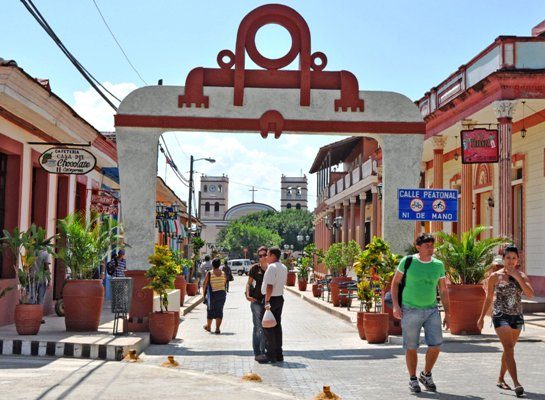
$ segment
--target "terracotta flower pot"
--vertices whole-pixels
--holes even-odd
[[[342,304],[339,295],[340,292],[339,283],[352,281],[352,279],[348,277],[333,277],[330,283],[331,296],[331,300],[334,307],[345,306],[348,304],[348,299],[344,298],[342,300]]]
[[[189,281],[186,286],[186,294],[189,296],[194,296],[197,294],[198,290],[198,283],[194,282],[189,283]]]
[[[295,286],[296,278],[296,273],[293,271],[288,271],[287,282],[286,281],[286,286]]]
[[[384,300],[384,294],[390,290],[390,284],[388,284],[384,290],[382,296],[383,312],[387,313],[389,316],[389,324],[388,335],[402,335],[401,321],[393,316],[393,309],[386,304]]]
[[[173,313],[174,323],[174,327],[173,332],[172,339],[175,339],[177,335],[179,326],[180,324],[180,312],[178,311],[174,311]]]
[[[359,336],[361,340],[365,340],[366,338],[365,334],[364,321],[365,315],[368,313],[364,312],[358,312],[357,315],[357,327]]]
[[[447,285],[449,295],[450,309],[450,333],[458,335],[462,335],[481,334],[481,330],[478,328],[477,324],[486,296],[484,289],[482,285],[454,285]]]
[[[175,316],[174,317],[174,312],[153,312],[149,314],[149,326],[151,343],[156,344],[167,344],[171,341],[173,337]]]
[[[43,306],[38,304],[17,304],[15,307],[15,322],[16,330],[19,335],[35,335],[39,332],[43,315]]]
[[[383,343],[387,340],[388,336],[389,319],[388,314],[384,313],[366,313],[364,319],[364,325],[365,335],[368,343]]]
[[[315,282],[312,286],[312,293],[314,297],[318,298],[320,297],[322,292],[322,288],[320,284],[316,283]]]
[[[299,291],[306,291],[307,287],[307,280],[305,279],[299,279],[298,283],[298,287]]]
[[[175,288],[180,290],[180,306],[183,306],[186,293],[187,285],[184,275],[179,275],[175,280],[174,284]]]
[[[99,326],[104,296],[104,288],[100,279],[95,279],[91,280],[67,280],[63,292],[63,299],[65,315],[65,325],[67,331],[82,331],[84,332],[97,331]]]

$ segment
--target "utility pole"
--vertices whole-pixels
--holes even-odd
[[[192,205],[193,183],[193,168],[194,158],[192,154],[190,157],[190,165],[189,182],[189,186],[188,207],[188,237],[190,236],[189,233],[191,231],[192,223],[191,212],[192,214]]]

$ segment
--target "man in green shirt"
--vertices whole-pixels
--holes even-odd
[[[406,352],[406,363],[410,378],[409,385],[411,392],[417,393],[421,391],[418,380],[430,391],[436,391],[436,386],[433,381],[431,372],[440,352],[440,347],[442,343],[442,335],[441,318],[437,306],[436,295],[438,286],[445,313],[443,324],[448,328],[449,324],[449,302],[445,279],[445,270],[442,262],[433,257],[435,239],[432,235],[424,233],[417,238],[415,243],[418,253],[412,256],[405,257],[401,260],[392,282],[393,316],[401,320],[403,339],[403,345]],[[419,377],[416,376],[417,360],[417,352],[422,326],[425,333],[425,341],[428,347],[425,359],[425,366]],[[404,288],[402,294],[402,304],[399,304],[398,289],[404,275],[406,275]]]

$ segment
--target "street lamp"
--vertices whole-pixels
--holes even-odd
[[[188,210],[188,231],[191,231],[192,207],[193,182],[193,164],[198,161],[203,160],[207,161],[211,163],[215,163],[216,161],[215,159],[211,158],[202,158],[194,159],[193,155],[191,155],[190,158],[190,166],[189,187]]]

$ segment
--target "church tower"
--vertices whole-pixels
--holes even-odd
[[[306,175],[299,177],[287,177],[282,174],[281,181],[281,210],[292,209],[297,209],[308,210],[308,203],[307,199],[308,195],[308,184]]]
[[[214,221],[223,220],[228,207],[228,191],[229,179],[226,175],[220,176],[210,176],[202,175],[200,183],[199,210],[199,218],[203,221]]]

